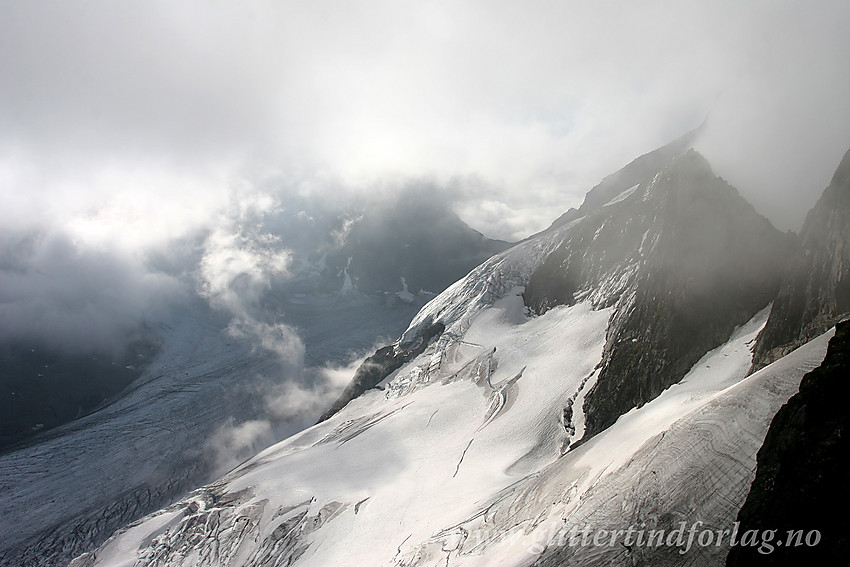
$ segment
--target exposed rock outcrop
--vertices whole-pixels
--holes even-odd
[[[815,565],[835,565],[845,562],[850,552],[850,524],[846,511],[850,503],[850,486],[847,481],[846,457],[850,452],[848,399],[850,395],[850,321],[838,324],[822,365],[804,376],[798,392],[776,414],[758,455],[756,476],[746,501],[738,514],[739,533],[758,529],[760,543],[766,541],[766,545],[732,547],[727,558],[727,566],[806,564]],[[799,538],[788,534],[801,530]],[[765,537],[766,530],[776,530],[773,534]]]
[[[813,209],[808,213],[800,235],[784,273],[781,287],[774,304],[770,318],[756,345],[753,370],[757,370],[778,359],[831,327],[844,316],[850,314],[850,150],[845,154],[829,185]]]
[[[378,350],[364,361],[357,370],[352,380],[327,412],[320,417],[319,422],[325,421],[345,406],[348,402],[357,397],[367,390],[375,387],[393,372],[423,352],[431,341],[445,330],[445,326],[441,323],[436,323],[421,330],[410,341],[394,343]]]
[[[569,305],[589,297],[596,307],[615,306],[601,371],[583,406],[587,417],[586,439],[611,425],[620,415],[651,400],[680,379],[708,351],[723,343],[737,326],[742,324],[770,302],[778,288],[783,255],[788,240],[723,180],[715,176],[705,159],[691,149],[656,172],[649,182],[630,189],[590,213],[574,228],[561,246],[551,254],[530,279],[524,297],[527,305],[539,314],[556,305]]]

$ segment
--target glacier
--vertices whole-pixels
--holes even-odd
[[[522,291],[532,272],[582,219],[577,219],[493,257],[426,305],[404,334],[410,336],[428,322],[439,319],[447,328],[419,355],[326,420],[262,452],[217,481],[194,492],[181,501],[124,529],[100,548],[73,561],[75,567],[99,565],[503,565],[563,565],[565,553],[582,564],[630,564],[627,549],[553,546],[574,523],[609,529],[640,522],[655,524],[712,513],[711,524],[727,528],[744,499],[754,474],[755,456],[775,411],[794,393],[804,373],[821,363],[829,333],[748,378],[753,344],[770,311],[763,308],[724,343],[703,356],[681,380],[650,402],[623,415],[612,426],[576,447],[582,432],[570,431],[570,423],[581,425],[581,399],[599,370],[615,306],[595,308],[590,298],[536,315],[523,304]],[[642,549],[656,563],[682,564],[678,549]],[[573,408],[574,420],[565,420],[565,407]]]
[[[97,549],[73,560],[72,567],[115,566],[324,565],[449,566],[721,565],[730,549],[727,545],[639,545],[615,538],[631,529],[672,531],[679,525],[699,526],[713,534],[730,533],[756,474],[758,453],[776,412],[797,391],[804,375],[821,364],[834,329],[825,331],[752,374],[754,350],[772,314],[787,240],[715,173],[685,138],[636,160],[591,190],[581,208],[569,211],[545,231],[491,257],[425,305],[398,340],[370,362],[381,370],[365,387],[342,399],[315,425],[267,449],[174,504],[125,527]],[[587,531],[612,536],[610,542],[574,545],[569,534]]]

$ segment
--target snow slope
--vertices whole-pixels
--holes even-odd
[[[503,252],[495,255],[474,269],[424,306],[414,318],[402,339],[413,336],[419,330],[435,321],[439,321],[446,325],[446,334],[462,334],[478,313],[516,288],[526,285],[533,272],[553,250],[562,244],[567,234],[582,221],[581,217],[561,226],[556,227],[520,243]]]
[[[443,199],[434,199],[429,188],[413,184],[376,196],[361,195],[329,200],[299,192],[240,194],[221,214],[221,225],[208,234],[199,234],[150,262],[185,284],[185,294],[168,301],[167,313],[148,323],[164,346],[150,366],[115,402],[78,420],[37,435],[0,456],[0,566],[60,565],[101,543],[118,528],[187,494],[266,446],[314,423],[343,387],[334,377],[348,378],[339,369],[401,333],[425,301],[497,251],[505,250],[509,243],[490,240],[463,223]]]
[[[601,358],[611,309],[593,311],[587,302],[552,309],[540,317],[528,317],[516,287],[465,321],[463,337],[446,333],[421,355],[389,377],[385,389],[369,391],[326,421],[268,449],[218,481],[191,494],[188,498],[128,528],[95,552],[77,559],[72,565],[300,565],[489,565],[563,564],[566,551],[605,564],[629,561],[623,548],[545,547],[573,522],[607,528],[697,514],[723,527],[732,522],[752,479],[756,453],[774,412],[795,390],[803,374],[821,362],[826,346],[826,334],[757,374],[744,378],[751,362],[750,348],[767,315],[765,310],[699,362],[682,381],[651,402],[621,417],[615,425],[579,447],[563,452],[570,435],[564,428],[563,410],[585,385]],[[718,564],[715,556],[685,555],[698,564]],[[642,551],[671,555],[682,563],[676,549]]]
[[[215,535],[222,538],[217,555],[203,558],[186,548],[184,564],[235,564],[256,562],[258,548],[236,545],[225,553],[233,526],[241,523],[245,510],[255,510],[257,522],[246,527],[239,541],[266,540],[282,522],[301,512],[314,519],[333,513],[335,520],[315,532],[309,554],[302,558],[306,565],[326,565],[343,555],[353,565],[382,564],[393,557],[405,536],[415,543],[428,539],[439,522],[461,520],[475,511],[475,502],[490,497],[529,471],[557,459],[565,433],[559,419],[561,407],[601,358],[609,312],[590,310],[588,304],[556,309],[539,318],[526,319],[520,297],[514,292],[475,319],[463,342],[441,340],[397,373],[396,380],[410,384],[406,389],[373,390],[357,399],[326,422],[264,452],[229,475],[223,483],[212,489],[218,499],[238,495],[238,505],[198,510],[198,515],[216,514]],[[102,564],[115,564],[114,549],[128,547],[121,536],[104,547]],[[182,515],[171,523],[178,535],[195,522]],[[173,545],[162,540],[175,536],[171,533],[150,543],[155,554]],[[131,531],[150,542],[148,532]],[[206,488],[191,500],[203,500]],[[573,344],[571,349],[558,349],[560,344]]]

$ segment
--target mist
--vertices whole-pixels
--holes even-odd
[[[57,351],[70,353],[91,352],[115,356],[121,352],[145,319],[164,317],[170,301],[181,294],[180,283],[170,275],[150,271],[130,258],[102,250],[78,249],[67,235],[44,233],[0,234],[0,337],[0,341],[32,341]]]
[[[316,420],[339,396],[365,358],[353,352],[347,364],[333,364],[310,368],[300,368],[298,378],[281,381],[266,380],[252,385],[254,396],[261,401],[263,412],[255,419],[240,421],[229,418],[214,431],[203,448],[206,457],[213,467],[212,478],[225,473],[260,450],[281,439],[286,438],[314,424]]]
[[[228,333],[298,366],[303,364],[304,342],[284,318],[263,314],[262,299],[274,283],[293,277],[311,220],[322,214],[331,218],[358,198],[387,198],[416,182],[433,188],[434,198],[447,199],[465,222],[492,238],[515,241],[546,227],[608,173],[705,122],[697,147],[725,179],[781,230],[797,230],[850,144],[850,5],[844,1],[668,2],[431,2],[149,2],[68,2],[37,0],[0,2],[0,247],[0,340],[39,340],[72,352],[119,352],[140,323],[165,319],[174,303],[194,293],[229,317]],[[267,431],[260,426],[243,430],[239,438]]]

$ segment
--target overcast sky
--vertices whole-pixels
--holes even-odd
[[[516,238],[542,228],[565,209],[579,204],[586,190],[616,168],[709,119],[706,137],[700,146],[717,169],[781,229],[797,229],[850,142],[850,4],[845,1],[583,1],[299,1],[0,1],[0,191],[0,221],[9,229],[42,223],[72,224],[89,239],[119,237],[133,247],[145,239],[170,237],[191,225],[202,224],[233,187],[272,176],[319,191],[386,186],[413,176],[453,184],[462,194],[457,208],[478,228],[495,237]],[[148,236],[132,233],[138,223]]]
[[[604,1],[400,1],[0,0],[0,298],[5,328],[65,329],[63,336],[76,336],[94,313],[104,318],[101,335],[114,335],[113,321],[133,322],[173,283],[150,271],[146,256],[202,228],[226,243],[240,242],[239,211],[289,206],[288,196],[334,200],[340,194],[388,192],[413,184],[450,188],[456,210],[474,227],[494,238],[519,239],[543,228],[568,208],[580,204],[586,190],[629,161],[708,121],[699,148],[721,174],[780,228],[798,230],[850,143],[850,1]],[[250,249],[258,282],[285,269],[285,261],[264,265],[265,252]],[[245,250],[204,250],[210,259],[245,254]]]

